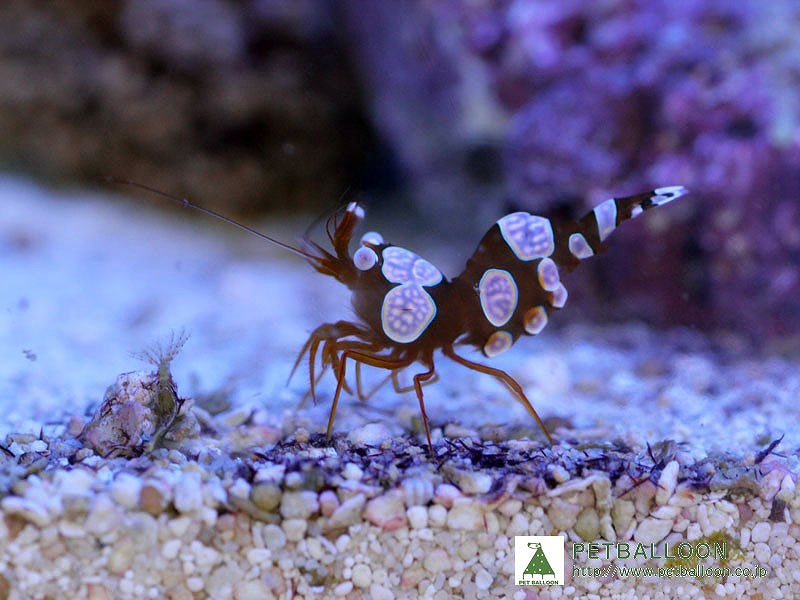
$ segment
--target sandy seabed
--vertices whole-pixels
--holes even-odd
[[[0,598],[51,598],[486,597],[792,597],[800,586],[800,495],[796,492],[800,375],[790,358],[749,354],[737,346],[687,330],[652,331],[641,323],[607,326],[574,323],[523,341],[492,363],[516,376],[558,440],[549,447],[520,405],[498,383],[440,360],[441,381],[425,389],[436,455],[429,458],[413,394],[396,395],[387,385],[366,404],[347,398],[340,404],[333,441],[322,437],[332,390],[330,376],[320,384],[319,405],[296,408],[308,385],[305,371],[285,385],[296,352],[313,326],[348,316],[346,293],[304,265],[248,238],[180,214],[165,217],[136,203],[111,202],[104,196],[50,191],[24,180],[0,178],[0,334],[5,352],[0,368],[0,512]],[[130,355],[183,330],[190,338],[170,368],[192,426],[174,431],[151,453],[135,445],[102,457],[81,433],[121,373],[139,381],[153,377],[153,366]],[[732,554],[722,563],[698,563],[732,570],[708,577],[580,576],[572,568],[698,566],[673,559],[570,558],[573,545],[592,541],[652,544],[726,543]],[[567,539],[566,586],[514,586],[514,536],[555,534]],[[303,225],[279,227],[263,227],[289,241]],[[735,567],[767,569],[763,576],[736,575]],[[568,323],[570,306],[557,318]]]

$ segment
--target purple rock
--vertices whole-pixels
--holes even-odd
[[[501,192],[489,187],[476,194],[463,191],[470,185],[463,168],[463,149],[480,136],[502,147],[503,169],[497,187],[511,192],[515,206],[543,214],[567,202],[578,215],[602,198],[678,183],[690,188],[693,196],[635,225],[626,226],[610,240],[610,256],[595,262],[591,274],[575,277],[576,297],[590,295],[597,314],[635,315],[664,324],[686,323],[736,329],[761,338],[795,331],[800,324],[800,286],[798,282],[800,126],[800,43],[791,26],[800,18],[800,7],[791,1],[678,3],[665,0],[621,0],[617,2],[504,0],[488,3],[411,1],[401,5],[353,0],[347,3],[355,53],[371,89],[374,117],[416,184],[419,206],[440,220],[454,211],[475,221],[502,215]]]

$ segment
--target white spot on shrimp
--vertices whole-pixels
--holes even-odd
[[[481,307],[485,316],[490,323],[497,327],[505,325],[511,317],[516,309],[518,300],[518,288],[512,276],[507,271],[499,269],[489,269],[483,275],[479,283],[479,291]]]
[[[491,334],[483,348],[483,352],[487,357],[491,358],[504,352],[512,346],[513,342],[512,336],[508,332],[500,330]]]
[[[419,285],[412,283],[405,283],[390,290],[386,295],[383,302],[381,313],[381,322],[384,333],[392,340],[399,343],[410,343],[416,340],[423,333],[435,316],[437,311],[435,303],[430,295]]]
[[[378,257],[374,250],[365,246],[357,249],[352,257],[356,268],[362,271],[366,271],[372,268],[378,261]]]
[[[526,333],[533,335],[535,335],[541,332],[547,324],[548,320],[547,314],[545,308],[542,306],[536,306],[526,311],[523,323]]]
[[[665,204],[674,200],[688,193],[688,190],[683,186],[669,186],[665,187],[661,187],[654,190],[655,195],[651,197],[651,202],[657,206]]]
[[[601,241],[605,240],[616,228],[616,222],[617,214],[616,201],[612,198],[601,203],[594,208],[594,213],[598,229],[599,236]]]
[[[577,258],[582,260],[590,257],[594,255],[594,252],[582,234],[578,233],[573,233],[569,238],[568,244],[570,252]]]
[[[527,261],[550,256],[555,248],[552,226],[548,219],[524,212],[516,212],[505,216],[497,221],[501,234],[510,248],[520,260]]]
[[[433,264],[404,248],[397,246],[389,246],[382,251],[383,258],[382,271],[384,276],[389,282],[402,284],[411,283],[421,286],[432,286],[441,282],[443,278],[442,274]]]
[[[353,212],[358,219],[363,219],[365,215],[364,209],[356,202],[350,202],[346,208],[346,212]]]
[[[561,308],[565,305],[568,298],[568,294],[567,290],[561,282],[558,286],[550,295],[550,303],[553,307],[557,308]]]
[[[631,210],[631,217],[629,218],[635,218],[642,214],[643,210],[642,206],[637,204]]]
[[[362,236],[360,240],[360,244],[362,245],[370,244],[376,246],[380,245],[384,243],[384,238],[380,233],[373,231],[369,231]]]
[[[555,291],[560,284],[560,278],[557,266],[553,260],[549,258],[544,258],[538,263],[537,270],[538,280],[541,287],[547,291]]]

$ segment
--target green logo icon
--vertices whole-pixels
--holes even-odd
[[[564,585],[564,548],[565,538],[561,536],[515,536],[514,543],[514,584],[521,586],[533,586]]]
[[[539,575],[544,581],[544,576],[548,575],[552,576],[555,574],[544,552],[540,543],[536,542],[530,542],[526,545],[535,551],[523,572],[523,580],[526,575],[530,575],[535,583],[534,575]]]

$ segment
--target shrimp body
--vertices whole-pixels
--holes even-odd
[[[387,243],[374,231],[363,235],[353,255],[348,252],[354,230],[365,214],[356,203],[349,204],[340,222],[327,231],[334,254],[305,237],[301,251],[317,271],[335,277],[351,290],[353,308],[358,320],[324,324],[314,329],[299,355],[294,369],[308,353],[311,391],[314,395],[316,356],[321,347],[322,366],[332,366],[337,380],[327,431],[330,436],[339,397],[346,384],[347,361],[388,369],[393,375],[417,361],[425,368],[412,377],[429,445],[432,451],[429,426],[421,387],[435,377],[434,352],[440,350],[443,355],[468,368],[497,377],[513,391],[552,443],[552,438],[519,384],[507,372],[472,361],[455,352],[457,346],[472,346],[490,358],[507,350],[522,336],[540,334],[552,314],[565,306],[569,295],[560,275],[573,270],[580,262],[606,250],[605,240],[620,223],[687,194],[683,186],[669,186],[632,196],[605,200],[579,220],[558,222],[520,211],[502,217],[486,232],[460,275],[449,281],[432,263],[405,248]]]

